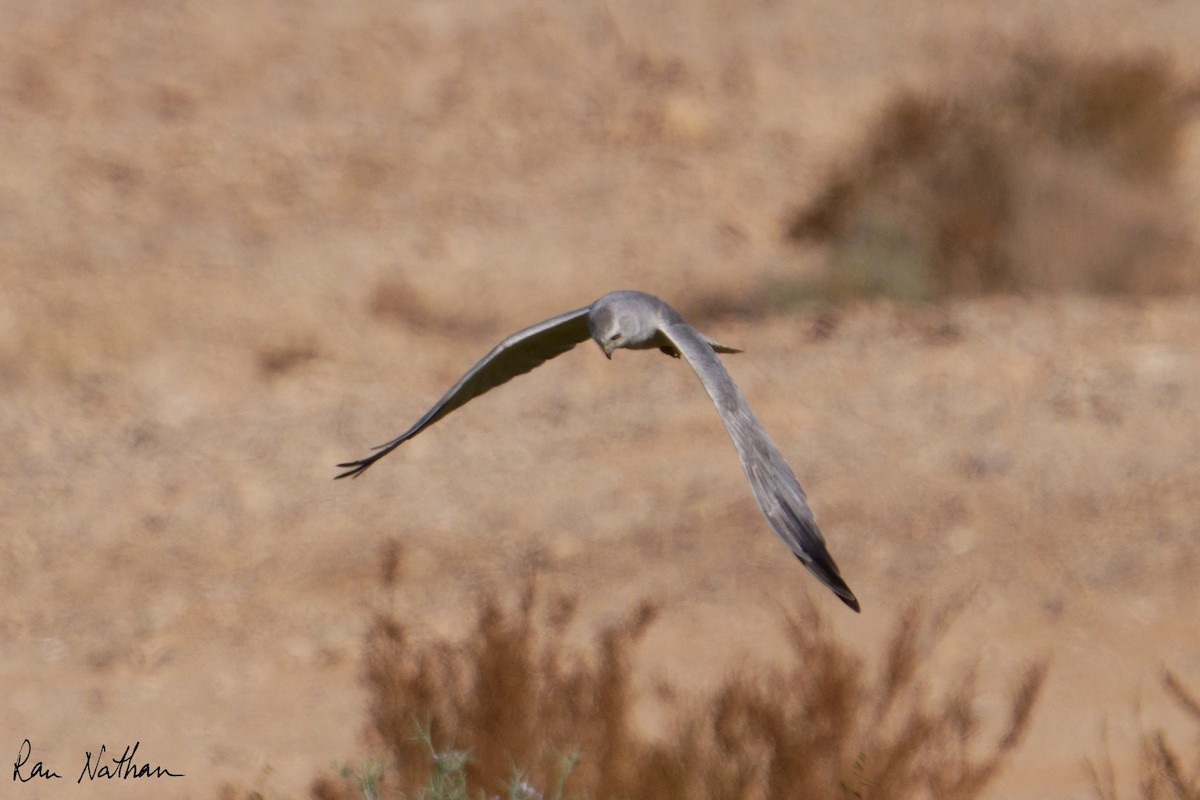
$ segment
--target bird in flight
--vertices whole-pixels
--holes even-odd
[[[797,478],[750,408],[716,354],[741,352],[712,341],[685,322],[678,312],[654,295],[633,291],[618,291],[605,295],[588,306],[561,314],[508,336],[471,369],[408,430],[374,450],[378,451],[363,459],[337,465],[345,470],[335,478],[356,477],[408,440],[462,405],[592,338],[610,360],[615,349],[658,349],[676,358],[683,357],[694,370],[719,413],[736,450],[755,499],[767,521],[802,564],[854,611],[860,611],[860,606],[829,553]]]

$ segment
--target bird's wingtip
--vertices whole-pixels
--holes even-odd
[[[860,604],[855,595],[848,585],[834,567],[833,571],[819,576],[822,580],[834,593],[841,601],[856,613],[861,613],[861,609]]]
[[[335,476],[333,480],[339,480],[347,477],[356,478],[371,464],[364,464],[359,461],[355,462],[350,462],[340,463],[336,465],[339,468],[347,470]]]
[[[853,592],[842,577],[836,564],[826,547],[824,541],[811,518],[797,513],[789,503],[786,497],[778,494],[776,497],[789,525],[787,530],[794,531],[797,536],[804,535],[799,541],[804,542],[799,549],[793,548],[793,555],[830,590],[849,607],[857,613],[861,613],[861,607]],[[772,523],[778,533],[780,528]]]

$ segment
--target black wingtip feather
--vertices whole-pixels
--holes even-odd
[[[843,600],[844,603],[856,613],[861,613],[861,608],[859,603],[852,593],[851,593],[849,597],[844,597],[839,594],[839,598]]]
[[[369,460],[342,463],[335,465],[340,468],[350,468],[345,471],[335,476],[333,480],[339,480],[347,477],[356,478],[374,463],[373,459]]]
[[[859,602],[840,574],[840,570],[825,546],[824,542],[811,519],[801,518],[783,496],[776,495],[779,505],[797,532],[805,532],[804,545],[805,554],[793,553],[798,560],[849,607],[857,613],[861,613]]]
[[[356,478],[370,467],[405,441],[404,437],[373,448],[378,452],[363,459],[337,464],[338,467],[347,469],[347,471],[335,476],[335,480],[347,477]]]
[[[821,559],[821,570],[814,569],[814,565],[808,562],[796,553],[797,559],[808,568],[850,608],[857,613],[861,613],[861,608],[859,602],[852,591],[841,576],[831,557],[826,552]]]

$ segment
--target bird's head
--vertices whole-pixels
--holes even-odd
[[[611,359],[613,352],[619,348],[645,348],[657,333],[657,323],[652,315],[639,312],[640,308],[626,298],[624,303],[614,301],[619,300],[613,295],[629,293],[615,293],[596,302],[589,313],[588,322],[591,336],[607,357]]]
[[[611,360],[613,352],[617,349],[623,346],[623,333],[618,327],[600,337],[594,337],[606,357]]]

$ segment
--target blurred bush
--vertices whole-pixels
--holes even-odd
[[[561,787],[565,754],[573,753],[568,796],[674,799],[831,797],[890,798],[971,798],[980,796],[1027,730],[1044,675],[1043,667],[1030,667],[1012,691],[1005,720],[982,724],[976,713],[976,672],[972,667],[952,676],[930,674],[929,658],[951,615],[931,616],[912,610],[900,616],[884,657],[869,667],[830,636],[815,611],[791,612],[784,621],[793,656],[788,667],[728,678],[712,696],[681,709],[673,733],[660,741],[648,742],[633,724],[632,652],[655,618],[656,607],[646,603],[600,633],[594,659],[574,654],[560,642],[574,612],[574,601],[563,598],[539,612],[531,582],[514,612],[505,612],[494,598],[483,603],[473,634],[460,644],[416,644],[404,624],[391,613],[379,613],[367,639],[366,680],[371,699],[371,727],[378,746],[388,753],[387,775],[371,784],[381,797],[417,797],[446,782],[439,765],[452,758],[465,780],[454,784],[471,796],[509,796],[518,776],[522,787]],[[348,800],[361,795],[360,781],[332,775],[318,778],[312,793],[322,800]]]
[[[1142,734],[1138,761],[1139,775],[1137,798],[1141,800],[1200,800],[1200,736],[1192,741],[1190,764],[1160,729]],[[1095,795],[1100,800],[1119,800],[1122,795],[1117,790],[1116,770],[1105,740],[1105,752],[1097,762],[1089,760],[1087,766]],[[1187,690],[1176,676],[1168,670],[1163,677],[1164,687],[1180,711],[1196,725],[1196,732],[1200,734],[1200,699]]]
[[[968,88],[919,91],[903,88],[888,102],[860,147],[829,175],[815,199],[792,212],[788,220],[789,239],[828,244],[827,272],[819,285],[808,289],[835,299],[866,294],[913,301],[954,294],[1063,291],[1110,293],[1167,293],[1200,289],[1200,269],[1192,246],[1189,214],[1179,201],[1175,186],[1185,138],[1197,98],[1162,55],[1145,54],[1094,60],[1053,52],[1015,55]]]

